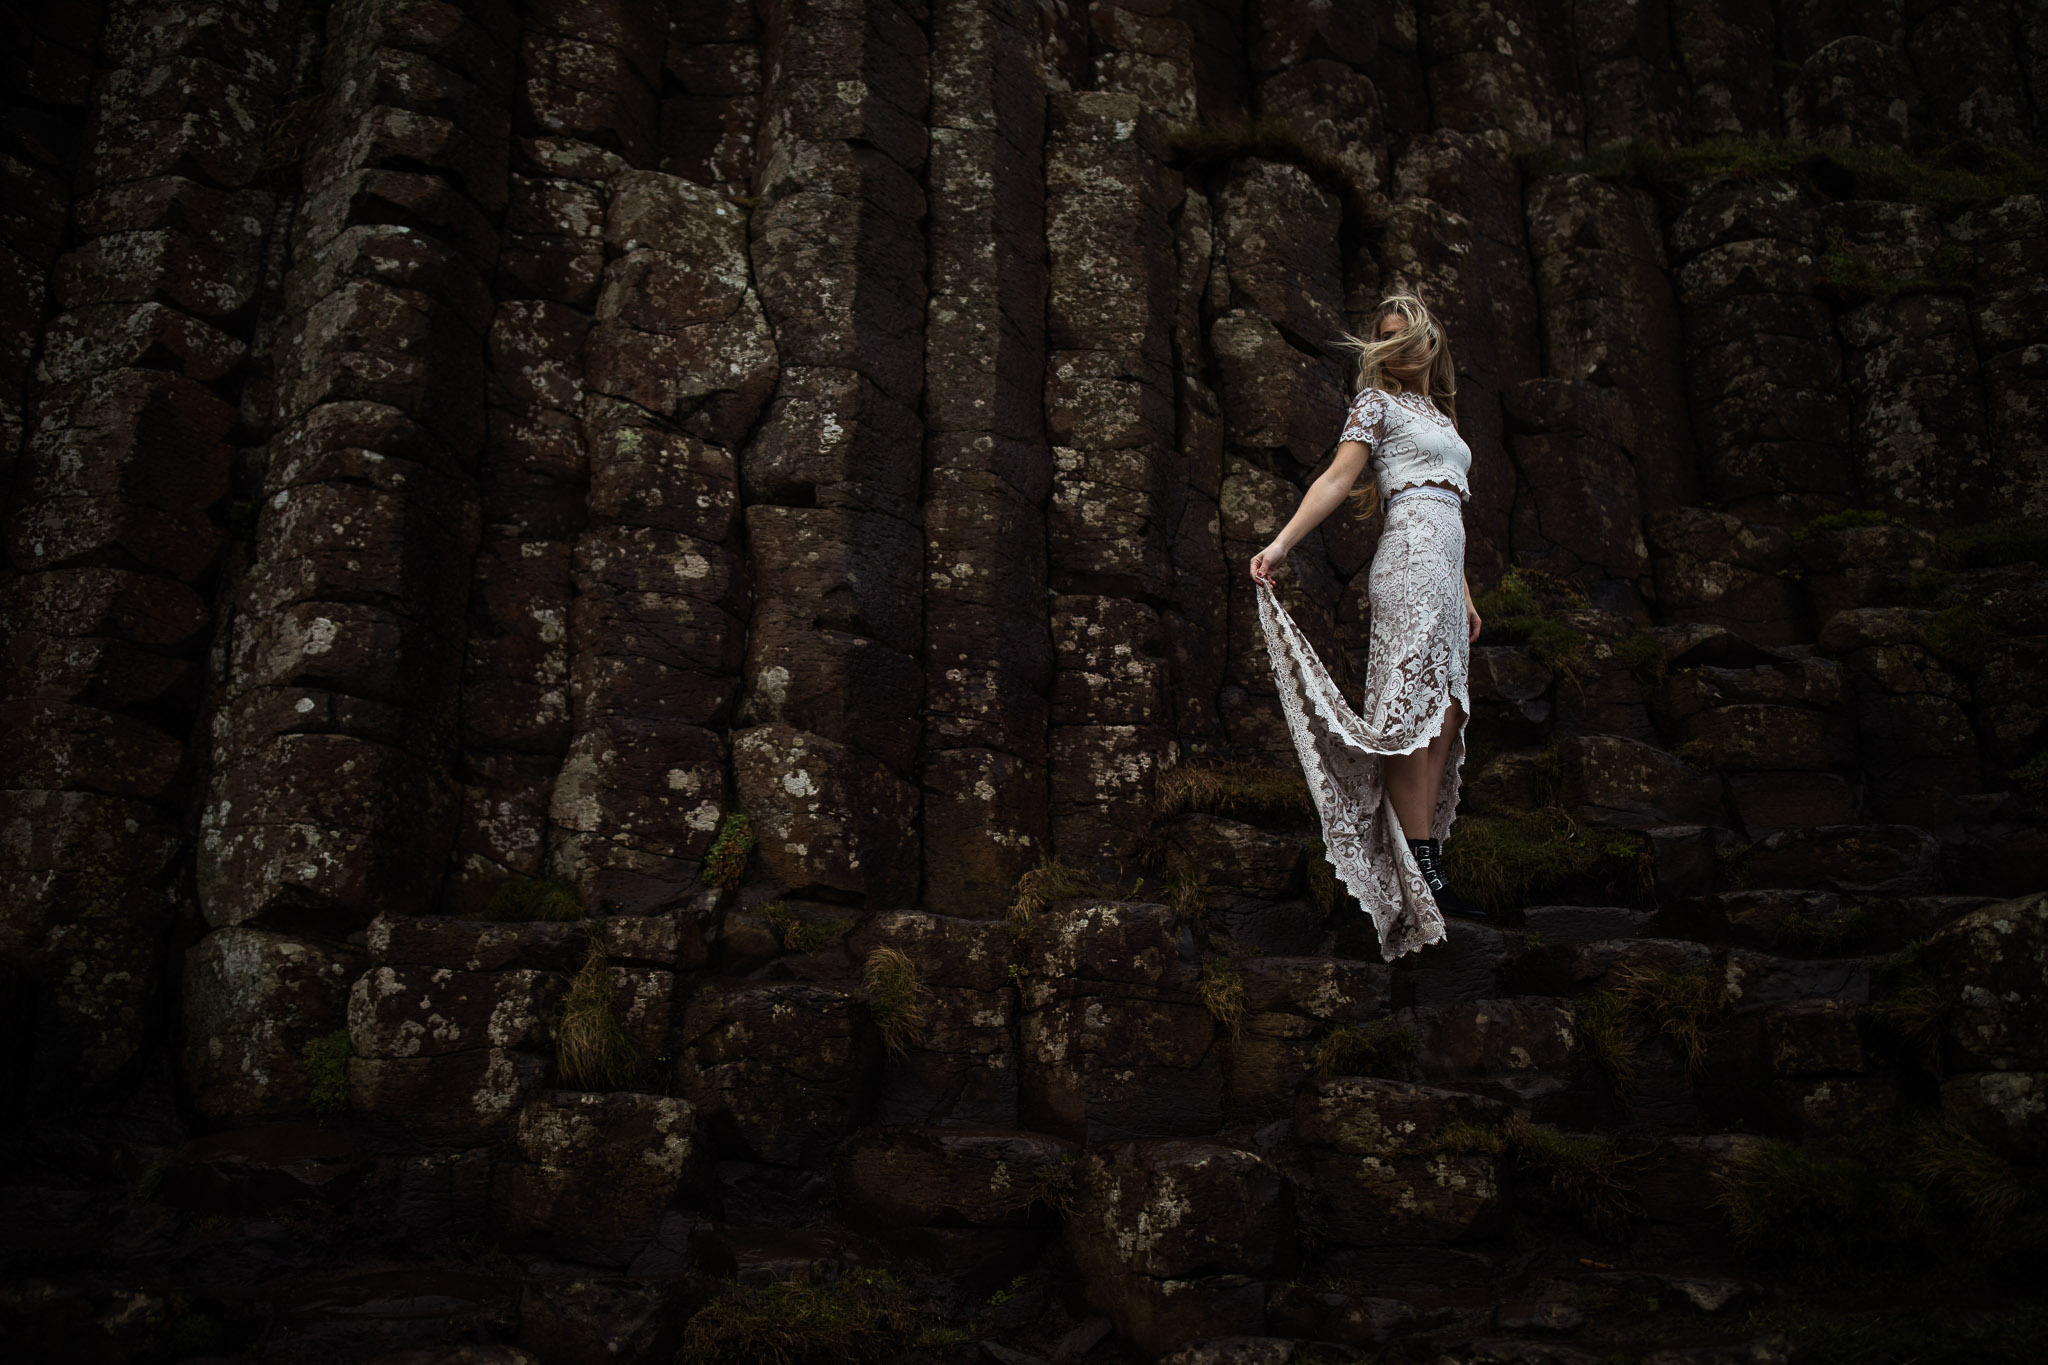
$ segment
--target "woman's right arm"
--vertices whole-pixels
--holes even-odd
[[[1364,441],[1344,440],[1339,443],[1329,467],[1310,484],[1294,514],[1269,545],[1251,560],[1251,573],[1254,580],[1271,585],[1272,574],[1295,545],[1340,505],[1366,467],[1371,449]]]

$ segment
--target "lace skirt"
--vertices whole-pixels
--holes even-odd
[[[1286,720],[1322,824],[1327,859],[1375,924],[1386,961],[1446,937],[1443,918],[1406,842],[1406,837],[1447,837],[1455,815],[1469,710],[1469,655],[1463,589],[1464,531],[1455,493],[1449,501],[1431,496],[1400,496],[1388,503],[1385,529],[1369,571],[1371,631],[1363,698],[1354,711],[1271,587],[1257,586],[1260,616]],[[1414,752],[1440,735],[1449,701],[1457,699],[1461,721],[1453,735],[1430,831],[1403,831],[1386,792],[1384,756]]]

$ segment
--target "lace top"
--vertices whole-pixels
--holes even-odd
[[[1427,482],[1447,485],[1469,501],[1467,478],[1472,453],[1455,429],[1454,423],[1433,402],[1410,390],[1395,394],[1374,387],[1359,391],[1349,411],[1339,439],[1364,441],[1371,449],[1370,464],[1383,499],[1402,488]]]

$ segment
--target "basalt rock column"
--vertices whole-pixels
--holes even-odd
[[[9,648],[0,683],[0,765],[8,791],[0,799],[0,879],[7,905],[0,954],[47,983],[24,993],[20,1042],[34,1088],[73,1091],[106,1082],[140,1051],[154,1028],[163,936],[171,918],[182,813],[192,791],[194,759],[187,746],[200,698],[197,658],[212,618],[206,599],[226,537],[215,514],[228,492],[238,412],[228,400],[248,374],[243,328],[273,207],[269,194],[253,189],[275,97],[283,84],[282,32],[234,8],[213,6],[165,19],[141,5],[114,5],[101,29],[91,9],[44,29],[28,93],[58,106],[83,96],[95,33],[106,65],[94,81],[74,178],[67,254],[64,189],[55,176],[15,162],[6,222],[16,346],[41,348],[4,530],[11,574],[3,589]],[[22,431],[18,370],[0,382],[0,466],[11,466]],[[59,146],[63,129],[22,116],[12,126],[45,133]],[[45,299],[62,312],[41,328]]]
[[[653,140],[652,80],[656,79],[665,35],[637,8],[538,5],[530,13],[509,75],[518,131],[541,134],[513,139],[488,339],[488,436],[477,467],[483,526],[470,591],[470,622],[462,685],[462,811],[444,899],[449,910],[475,909],[509,875],[543,871],[551,787],[570,740],[569,642],[573,547],[585,520],[583,482],[589,470],[579,425],[584,393],[583,352],[605,260],[603,235],[608,181],[628,166],[619,148],[632,146],[645,161]]]
[[[1339,202],[1297,166],[1247,158],[1232,164],[1216,198],[1216,261],[1207,286],[1213,316],[1208,329],[1224,423],[1224,473],[1218,502],[1230,613],[1221,714],[1231,744],[1245,756],[1284,762],[1291,747],[1273,684],[1248,562],[1288,520],[1301,497],[1297,478],[1322,464],[1335,443],[1344,410],[1343,377],[1332,344],[1343,325],[1343,295],[1338,252]],[[1289,607],[1320,642],[1329,642],[1340,591],[1330,547],[1343,545],[1345,567],[1355,572],[1367,559],[1355,518],[1341,509],[1291,551],[1280,579]],[[1338,667],[1334,648],[1323,655]]]
[[[870,907],[911,904],[920,878],[915,771],[924,688],[919,581],[926,569],[920,508],[926,202],[919,178],[927,157],[928,40],[917,18],[894,3],[790,0],[764,12],[766,84],[750,241],[755,280],[783,367],[768,412],[742,452],[740,475],[755,600],[732,747],[739,802],[753,820],[762,867],[783,886],[864,898]]]
[[[1581,175],[1546,177],[1532,186],[1526,202],[1540,313],[1545,374],[1610,389],[1632,413],[1634,433],[1628,448],[1643,509],[1652,512],[1686,504],[1695,497],[1693,445],[1688,432],[1679,308],[1670,280],[1654,202],[1646,193]]]
[[[1523,543],[1510,523],[1516,509],[1518,475],[1503,426],[1502,403],[1513,387],[1542,372],[1540,311],[1531,272],[1520,174],[1499,131],[1476,134],[1440,130],[1408,141],[1392,172],[1393,196],[1380,246],[1388,287],[1418,287],[1449,328],[1457,370],[1459,431],[1474,453],[1468,480],[1472,498],[1465,514],[1468,570],[1481,581],[1493,579]],[[1375,302],[1358,296],[1351,303],[1361,313]]]
[[[1435,126],[1477,133],[1496,128],[1514,136],[1573,148],[1583,136],[1584,122],[1569,38],[1552,10],[1540,0],[1417,0],[1415,7],[1420,51],[1427,73],[1430,108]]]
[[[932,293],[927,312],[923,514],[925,529],[924,897],[929,906],[953,914],[984,915],[1002,911],[1020,874],[1050,852],[1045,767],[1052,646],[1047,626],[1045,504],[1050,478],[1043,411],[1045,258],[1043,185],[1044,99],[1034,13],[1027,5],[948,0],[934,10],[932,141],[929,174]]]
[[[504,209],[513,28],[507,12],[481,7],[470,17],[383,0],[355,0],[330,11],[323,114],[310,136],[279,339],[273,437],[253,560],[235,590],[198,865],[201,906],[210,925],[339,936],[383,913],[418,913],[430,907],[453,836],[458,803],[453,771],[465,596],[478,532],[473,470],[485,433],[485,335],[491,319],[487,278],[500,244],[494,217]],[[205,942],[189,962],[188,1024],[218,1038],[234,1009],[274,1009],[264,994],[206,980]],[[194,1094],[201,1109],[222,1117],[277,1111],[303,1102],[303,1079],[250,1092],[226,1086]],[[292,1021],[308,1033],[340,1025],[340,1000],[320,1001]],[[192,1014],[216,984],[226,1003],[204,1019]]]
[[[1924,526],[1978,522],[1990,517],[1997,499],[1984,398],[1965,293],[1912,289],[1857,301],[1837,318],[1851,403],[1852,445],[1858,486],[1869,503]],[[1956,249],[1946,239],[1933,209],[1923,205],[1849,201],[1822,208],[1823,232],[1837,250],[1887,280],[1924,280],[1940,268],[1936,262]]]
[[[1183,195],[1178,175],[1165,166],[1157,123],[1133,95],[1079,93],[1053,95],[1047,152],[1048,362],[1045,407],[1054,460],[1048,542],[1057,669],[1054,679],[1050,769],[1053,845],[1063,861],[1116,875],[1128,846],[1126,810],[1148,801],[1157,769],[1177,758],[1164,676],[1165,644],[1158,611],[1172,593],[1172,547],[1186,495],[1186,477],[1174,447],[1172,336],[1175,259],[1167,216]]]
[[[736,449],[758,418],[775,376],[775,355],[747,266],[744,210],[723,196],[647,167],[656,155],[655,98],[668,36],[645,5],[572,6],[528,31],[523,50],[523,98],[537,124],[565,134],[523,144],[535,176],[514,186],[532,195],[533,265],[514,257],[538,299],[501,304],[498,332],[520,364],[501,366],[518,402],[505,430],[502,497],[548,545],[519,548],[546,572],[565,571],[574,596],[565,605],[569,749],[547,799],[547,866],[581,883],[591,905],[630,913],[656,908],[690,887],[727,802],[725,727],[738,673],[747,586],[738,553]]]
[[[1678,291],[1688,304],[1684,320],[1686,383],[1700,447],[1701,491],[1730,513],[1790,528],[1819,513],[1845,506],[1856,488],[1849,457],[1850,420],[1843,394],[1842,357],[1829,308],[1816,294],[1820,224],[1809,194],[1791,181],[1712,181],[1697,188],[1668,231]]]
[[[622,253],[607,266],[589,346],[589,388],[580,429],[590,460],[589,526],[576,545],[572,623],[574,739],[551,803],[554,865],[585,883],[587,893],[628,912],[657,907],[690,887],[728,801],[725,736],[741,661],[748,581],[738,547],[738,469],[733,451],[758,418],[775,379],[777,358],[746,268],[744,214],[726,199],[672,175],[626,171],[611,180],[605,240]]]
[[[79,160],[79,132],[92,105],[93,47],[102,23],[102,3],[41,6],[17,19],[0,54],[9,91],[7,155],[0,157],[0,185],[4,185],[8,207],[0,223],[0,321],[8,338],[0,346],[0,512],[4,510],[29,412],[26,406],[34,356],[51,303],[49,274],[63,246],[72,184]]]
[[[1993,495],[2000,515],[2048,515],[2048,320],[2048,283],[2048,211],[2039,195],[2019,195],[1967,212],[1948,225],[1948,232],[1975,254],[1975,289],[1968,300],[1971,325],[1980,360],[1990,432]]]

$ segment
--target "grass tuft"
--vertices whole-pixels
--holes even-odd
[[[2009,775],[2014,788],[2036,804],[2048,804],[2048,751],[2043,751],[2012,770]]]
[[[748,857],[757,842],[748,817],[744,812],[732,811],[724,817],[719,832],[704,856],[700,877],[706,886],[728,890],[739,886],[743,878]]]
[[[567,1086],[589,1090],[615,1089],[629,1083],[638,1069],[639,1058],[618,1017],[614,1003],[614,990],[607,956],[600,944],[594,940],[562,1003],[556,1024],[556,1061],[561,1078]]]
[[[1633,1222],[1644,1214],[1625,1176],[1626,1167],[1641,1157],[1624,1155],[1614,1139],[1605,1135],[1569,1134],[1514,1113],[1503,1123],[1501,1131],[1515,1168],[1526,1179],[1542,1179],[1551,1195],[1558,1199],[1598,1235],[1616,1241],[1627,1240]]]
[[[1696,1074],[1702,1063],[1715,1021],[1724,1005],[1725,987],[1710,965],[1682,969],[1628,967],[1618,974],[1618,992],[1631,1013],[1676,1042],[1685,1056],[1688,1070]]]
[[[1639,630],[1613,646],[1614,654],[1640,686],[1646,690],[1655,688],[1665,675],[1667,664],[1664,646],[1654,630]]]
[[[1636,1074],[1635,1060],[1640,1041],[1628,1003],[1617,992],[1597,988],[1575,1001],[1576,1033],[1587,1055],[1607,1077],[1611,1091],[1618,1097],[1624,1096],[1633,1086]]]
[[[1016,936],[1027,930],[1031,920],[1055,901],[1086,896],[1125,900],[1135,899],[1145,883],[1141,876],[1128,888],[1119,888],[1084,869],[1074,867],[1048,855],[1019,878],[1013,901],[1006,915]]]
[[[1369,1076],[1404,1080],[1409,1077],[1422,1047],[1422,1037],[1410,1026],[1384,1018],[1362,1028],[1348,1024],[1335,1026],[1318,1041],[1313,1056],[1313,1073],[1321,1079],[1345,1075]]]
[[[1083,1196],[1081,1179],[1083,1166],[1081,1157],[1068,1155],[1039,1168],[1020,1190],[1012,1209],[1022,1209],[1038,1206],[1050,1208],[1065,1216],[1071,1216],[1080,1206]]]
[[[579,890],[573,880],[550,876],[514,879],[500,885],[476,917],[501,922],[573,921],[585,918],[585,907]]]
[[[898,1357],[919,1327],[920,1312],[906,1284],[884,1270],[848,1269],[830,1284],[794,1279],[741,1288],[704,1306],[688,1322],[676,1365],[874,1365]]]
[[[1227,960],[1209,959],[1202,964],[1196,992],[1214,1019],[1229,1028],[1233,1041],[1240,1039],[1246,1011],[1244,979],[1242,973]]]
[[[1150,819],[1160,823],[1186,812],[1229,814],[1243,809],[1304,814],[1315,812],[1305,779],[1298,770],[1248,762],[1199,765],[1186,762],[1158,770]]]
[[[1939,1079],[1943,1073],[1941,1042],[1949,1016],[1960,1000],[1956,986],[1936,976],[1925,964],[1922,941],[1914,941],[1875,963],[1873,1002],[1865,1008],[1867,1017],[1879,1028],[1903,1043],[1929,1074]]]
[[[898,949],[882,945],[869,952],[864,964],[863,983],[870,1014],[881,1032],[888,1051],[899,1055],[922,1040],[928,1023],[927,992],[914,962]]]
[[[1922,1184],[1902,1170],[1890,1170],[1854,1156],[1770,1138],[1734,1158],[1716,1172],[1716,1201],[1738,1246],[1749,1256],[1772,1261],[1834,1265],[1919,1244],[1933,1229],[1933,1210]]]
[[[350,1102],[348,1064],[353,1051],[351,1034],[346,1027],[309,1040],[302,1050],[305,1072],[310,1084],[309,1104],[314,1111],[337,1112],[348,1110]]]

